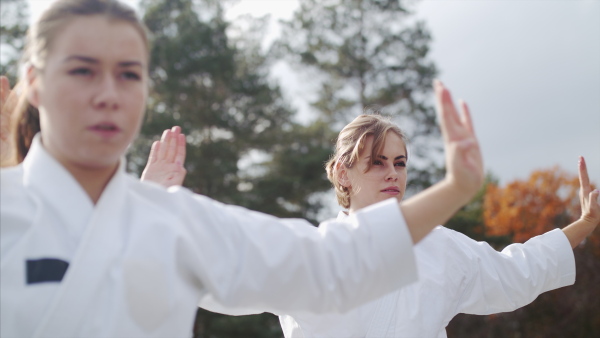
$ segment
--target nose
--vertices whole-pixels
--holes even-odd
[[[398,174],[396,171],[394,166],[391,166],[391,168],[386,174],[385,181],[389,181],[394,182],[398,180]]]
[[[97,109],[106,110],[114,110],[118,109],[119,105],[119,100],[117,84],[116,79],[112,76],[106,75],[101,78],[96,95],[93,98],[93,104]]]

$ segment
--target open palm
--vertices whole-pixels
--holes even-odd
[[[171,129],[165,130],[160,141],[155,141],[152,146],[147,164],[142,174],[141,180],[154,182],[162,185],[166,187],[182,185],[187,172],[183,166],[186,155],[186,144],[185,135],[181,134],[181,128],[176,126]]]
[[[480,148],[474,130],[468,107],[464,102],[460,101],[460,117],[456,109],[449,91],[441,82],[436,80],[434,83],[434,87],[436,98],[436,104],[445,147],[447,178],[454,182],[463,190],[469,193],[475,193],[481,186],[484,179],[483,161]]]

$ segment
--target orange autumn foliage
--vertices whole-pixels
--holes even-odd
[[[534,236],[538,235],[558,227],[562,228],[576,219],[580,216],[579,187],[579,181],[577,175],[570,175],[556,166],[550,169],[534,171],[527,180],[516,180],[510,183],[503,188],[493,184],[488,185],[484,199],[484,221],[487,234],[494,236],[510,236],[513,242],[523,242]]]

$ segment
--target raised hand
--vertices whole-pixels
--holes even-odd
[[[598,200],[599,193],[598,189],[592,191],[587,170],[585,159],[580,156],[579,163],[579,171],[580,191],[579,191],[582,215],[581,213],[581,219],[590,223],[595,227],[600,223],[600,204]]]
[[[468,107],[464,102],[460,101],[460,117],[457,111],[452,100],[450,93],[439,80],[435,80],[434,85],[438,115],[440,120],[440,124],[445,146],[446,168],[447,171],[446,178],[458,186],[457,187],[468,195],[473,195],[479,190],[484,180],[484,173],[483,162],[481,152],[474,130]]]
[[[562,229],[573,248],[580,244],[598,225],[600,222],[600,205],[598,201],[599,192],[597,189],[592,191],[587,171],[586,163],[584,158],[580,157],[579,162],[580,200],[582,213],[579,219]]]
[[[152,146],[147,164],[142,174],[141,181],[151,181],[162,185],[166,187],[182,185],[187,172],[183,166],[186,154],[186,144],[185,135],[181,134],[181,128],[177,126],[164,131],[160,141],[155,141]]]
[[[479,145],[477,141],[468,108],[465,103],[461,103],[461,116],[457,113],[450,94],[441,82],[435,80],[434,85],[438,115],[445,146],[446,165],[447,173],[444,179],[421,192],[400,203],[401,210],[412,237],[414,244],[422,239],[431,229],[440,224],[444,224],[456,211],[469,202],[480,188],[484,180],[483,163]]]

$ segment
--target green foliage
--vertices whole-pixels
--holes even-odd
[[[332,151],[332,144],[336,135],[324,121],[318,120],[307,126],[294,124],[290,130],[281,135],[281,142],[273,148],[270,159],[260,164],[261,169],[269,174],[247,178],[253,188],[247,192],[248,204],[251,208],[260,209],[268,213],[282,217],[297,217],[309,219],[316,225],[318,223],[316,218],[319,211],[322,207],[322,201],[314,197],[315,193],[327,191],[332,187],[327,178],[324,166]]]
[[[298,68],[311,76],[311,81],[319,81],[318,97],[312,102],[312,107],[327,121],[338,130],[362,112],[364,108],[373,105],[384,106],[383,112],[396,117],[401,126],[411,138],[411,156],[430,159],[440,155],[440,149],[431,141],[439,138],[434,109],[429,102],[431,95],[431,83],[437,72],[433,63],[427,59],[431,37],[423,22],[410,23],[410,13],[402,0],[302,0],[299,9],[290,21],[284,23],[282,38],[273,48]],[[410,190],[417,191],[431,184],[440,172],[434,161],[426,160],[410,166],[416,180],[409,182]]]
[[[238,188],[240,182],[238,161],[252,151],[258,150],[267,151],[276,143],[280,132],[288,127],[292,112],[282,99],[278,88],[267,80],[268,64],[265,57],[256,52],[259,41],[237,40],[229,40],[227,33],[229,25],[224,19],[220,2],[183,0],[163,1],[144,1],[144,20],[153,35],[152,60],[150,68],[152,91],[147,112],[147,120],[133,157],[142,158],[145,163],[145,155],[140,149],[147,149],[152,140],[166,128],[173,125],[181,125],[188,141],[187,176],[186,185],[196,191],[228,203],[243,204],[244,200]],[[243,45],[247,49],[241,50],[237,45]]]
[[[18,76],[18,67],[20,56],[23,50],[26,34],[28,27],[28,5],[26,0],[1,0],[0,5],[0,59],[0,73],[8,77],[11,84],[15,84]]]
[[[486,233],[486,228],[484,220],[484,198],[489,184],[497,184],[498,180],[493,174],[488,173],[482,187],[471,201],[457,212],[444,226],[462,233],[477,241],[485,241],[497,249],[501,249],[513,242],[509,236],[492,236]]]

